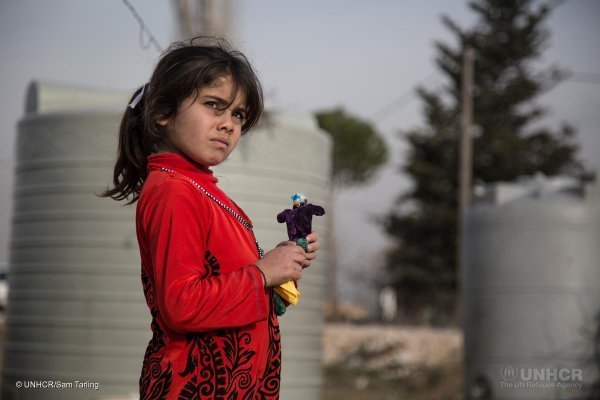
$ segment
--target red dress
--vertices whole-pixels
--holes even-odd
[[[148,156],[149,173],[141,191],[136,210],[136,228],[142,263],[142,282],[146,301],[152,316],[151,327],[153,334],[145,353],[140,380],[140,399],[275,399],[279,397],[281,354],[279,329],[270,289],[265,289],[261,273],[253,264],[259,258],[253,232],[194,185],[190,178],[251,223],[246,214],[216,186],[217,180],[210,170],[180,155],[169,153]],[[177,172],[167,172],[160,169],[166,168]]]

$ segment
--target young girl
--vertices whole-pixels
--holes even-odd
[[[307,252],[292,242],[283,242],[263,256],[252,229],[252,221],[219,187],[210,167],[222,163],[235,148],[241,136],[255,127],[264,108],[261,86],[247,59],[222,40],[198,38],[186,42],[174,43],[162,56],[149,82],[136,92],[126,110],[120,126],[118,155],[113,178],[115,187],[102,194],[118,200],[133,198],[128,204],[137,201],[136,227],[141,257],[143,290],[152,318],[151,327],[153,334],[145,353],[140,382],[140,399],[277,399],[279,395],[281,357],[278,322],[274,309],[272,288],[289,280],[299,281],[304,267],[309,266],[320,246],[316,232],[310,233]]]

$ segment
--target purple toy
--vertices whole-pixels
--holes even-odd
[[[301,246],[307,251],[307,246],[308,244],[306,238],[312,231],[312,215],[321,216],[325,214],[323,207],[307,203],[307,198],[303,195],[298,193],[291,196],[293,203],[293,209],[286,209],[277,215],[277,221],[280,223],[286,223],[289,240],[294,241]]]

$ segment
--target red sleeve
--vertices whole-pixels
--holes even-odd
[[[206,198],[188,183],[173,177],[169,177],[160,182],[148,196],[144,215],[145,229],[155,283],[158,307],[163,319],[173,330],[181,332],[197,332],[223,328],[244,326],[267,318],[268,310],[266,291],[261,273],[256,266],[250,265],[239,268],[230,273],[214,276],[207,274],[204,266],[208,226],[210,222]]]

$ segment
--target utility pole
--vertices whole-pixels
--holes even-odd
[[[212,0],[199,0],[200,16],[201,19],[200,24],[201,33],[205,35],[215,35],[215,30],[216,21],[215,14],[214,5]]]
[[[186,0],[173,0],[173,4],[175,8],[180,32],[182,38],[188,38],[193,36],[195,30],[194,21],[196,17],[195,13],[189,2]]]
[[[339,293],[338,289],[339,271],[337,239],[337,235],[335,231],[336,202],[338,199],[338,191],[335,182],[330,196],[331,204],[330,210],[328,210],[329,216],[328,236],[330,253],[329,276],[330,282],[329,293],[330,309],[327,311],[330,313],[329,320],[336,321],[342,320],[339,314]]]
[[[181,35],[185,40],[198,35],[219,36],[231,39],[232,31],[232,23],[234,7],[231,3],[234,0],[222,0],[218,2],[211,0],[172,0],[175,8]]]
[[[465,46],[463,53],[462,84],[461,103],[461,125],[459,149],[459,169],[458,173],[459,189],[459,208],[458,217],[457,264],[456,287],[457,285],[457,303],[456,307],[459,326],[463,326],[462,304],[463,298],[463,285],[462,278],[464,263],[463,251],[462,251],[464,240],[464,221],[467,210],[470,204],[472,179],[472,144],[471,131],[473,116],[473,101],[472,97],[474,73],[474,51],[470,46]]]

